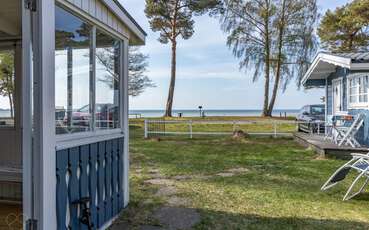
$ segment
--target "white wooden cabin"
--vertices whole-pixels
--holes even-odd
[[[128,138],[128,46],[133,45],[144,45],[146,34],[117,0],[2,0],[0,10],[0,210],[2,202],[22,204],[24,229],[88,229],[88,224],[82,223],[81,219],[85,203],[91,211],[90,225],[94,229],[105,229],[129,203],[128,171],[129,167]]]

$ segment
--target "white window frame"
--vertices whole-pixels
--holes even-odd
[[[368,90],[366,94],[367,94],[367,98],[368,98],[366,102],[360,102],[359,103],[360,95],[366,95],[364,94],[360,94],[360,87],[359,83],[356,87],[357,87],[357,94],[355,94],[357,102],[354,103],[350,102],[350,96],[351,98],[350,89],[351,89],[350,84],[350,80],[352,80],[358,78],[363,78],[367,75],[369,79],[369,73],[367,74],[356,74],[350,75],[347,77],[346,84],[347,105],[348,109],[364,109],[369,107],[369,87],[366,89]]]
[[[96,36],[96,29],[102,31],[108,35],[120,41],[120,74],[119,72],[120,79],[119,88],[120,92],[119,99],[119,111],[120,113],[119,118],[120,128],[117,128],[105,130],[94,129],[95,123],[89,131],[75,133],[59,134],[55,133],[56,139],[56,149],[59,150],[98,142],[115,138],[125,137],[125,131],[124,125],[126,125],[124,121],[125,116],[123,112],[126,101],[124,100],[126,92],[124,91],[125,87],[125,67],[124,63],[129,60],[124,59],[128,56],[124,53],[129,51],[125,49],[125,43],[127,43],[128,39],[122,36],[118,36],[116,32],[107,26],[93,18],[88,16],[77,8],[58,2],[54,7],[59,7],[64,10],[72,14],[85,22],[90,24]],[[92,84],[95,89],[96,72],[96,64],[93,60],[94,66],[93,80]],[[89,103],[92,103],[92,108],[95,108],[95,90],[93,100]],[[93,47],[92,52],[95,53],[96,49],[96,43],[97,42],[93,41]],[[95,116],[94,112],[91,112],[92,117],[96,117]],[[93,118],[91,124],[95,119]]]

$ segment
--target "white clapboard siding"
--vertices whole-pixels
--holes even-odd
[[[129,30],[117,16],[112,12],[109,9],[101,0],[59,0],[59,2],[66,2],[76,7],[85,13],[89,14],[91,16],[95,19],[99,21],[118,33],[126,37],[128,36],[129,38]]]

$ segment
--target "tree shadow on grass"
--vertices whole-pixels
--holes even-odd
[[[115,230],[122,229],[128,229],[133,230],[137,229],[174,230],[181,230],[183,226],[187,226],[190,222],[196,223],[192,227],[186,227],[186,229],[205,230],[250,230],[281,230],[288,229],[295,230],[338,229],[369,229],[369,223],[357,221],[332,219],[317,219],[306,217],[278,217],[262,216],[250,214],[240,214],[202,209],[184,208],[186,207],[178,208],[163,206],[156,207],[149,207],[153,211],[145,217],[151,221],[136,219],[122,219],[115,222],[111,229]],[[167,212],[165,216],[160,217],[161,220],[156,219],[156,211],[165,208],[167,208],[175,210],[175,212]],[[200,218],[198,223],[194,220],[189,219],[188,213],[200,213]],[[149,210],[144,207],[141,207],[141,210]],[[182,211],[184,215],[180,215]]]
[[[205,229],[218,230],[255,229],[260,230],[269,229],[302,229],[307,230],[314,229],[369,229],[369,223],[357,221],[329,219],[321,219],[294,217],[277,217],[261,216],[249,214],[240,214],[230,213],[208,210],[200,210],[202,218],[202,222],[195,226],[195,229],[207,230]]]

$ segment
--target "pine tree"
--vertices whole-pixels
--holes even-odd
[[[333,11],[328,10],[325,14],[318,29],[318,34],[320,38],[322,47],[323,48],[332,52],[345,52],[368,51],[369,39],[369,0],[354,0],[353,2],[337,8]]]
[[[145,13],[149,20],[151,29],[155,32],[160,32],[159,42],[164,44],[171,43],[171,51],[172,55],[171,60],[171,76],[166,108],[164,116],[172,116],[173,101],[176,77],[176,61],[177,43],[179,37],[186,40],[192,37],[194,33],[194,22],[193,16],[203,14],[207,12],[218,4],[218,0],[146,0],[146,4]]]

